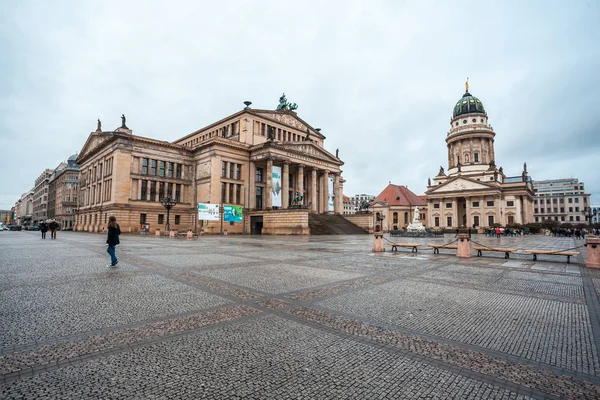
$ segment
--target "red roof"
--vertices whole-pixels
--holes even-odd
[[[350,203],[351,201],[349,197],[345,195],[343,195],[343,203]]]
[[[426,196],[418,196],[412,192],[405,186],[390,184],[372,201],[371,205],[377,202],[384,202],[392,206],[396,205],[403,206],[427,206]]]

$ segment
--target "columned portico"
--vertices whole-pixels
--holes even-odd
[[[267,162],[266,180],[265,181],[266,185],[264,193],[264,198],[265,206],[266,210],[272,210],[272,194],[271,196],[272,179],[273,159],[268,157]]]
[[[296,190],[300,193],[301,196],[303,196],[303,203],[304,201],[304,165],[301,164],[297,166],[297,186]]]
[[[465,197],[466,213],[466,226],[467,228],[471,228],[473,223],[472,219],[471,210],[471,201],[470,197]]]
[[[329,170],[325,170],[323,174],[323,186],[324,190],[323,191],[323,213],[329,213],[329,200],[328,202],[329,196],[329,175],[330,171]]]

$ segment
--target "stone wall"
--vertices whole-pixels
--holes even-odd
[[[275,210],[263,213],[263,225],[262,234],[270,234],[274,235],[278,234],[283,235],[309,235],[310,231],[308,223],[308,215],[309,211],[306,209],[294,210],[296,209],[289,210],[286,209],[282,210]]]
[[[367,213],[358,213],[351,215],[342,215],[342,217],[349,221],[368,232],[373,228],[373,216],[371,212]]]

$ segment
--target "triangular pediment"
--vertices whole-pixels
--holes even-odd
[[[461,177],[457,177],[447,181],[443,184],[439,185],[434,188],[429,190],[427,194],[433,194],[449,192],[458,192],[470,190],[481,190],[498,189],[497,186],[482,182],[467,178]]]
[[[92,132],[89,136],[87,140],[82,148],[79,153],[79,157],[77,158],[81,158],[92,150],[97,147],[102,143],[109,139],[113,134],[109,132]]]
[[[343,164],[340,159],[336,157],[321,147],[313,143],[307,142],[302,142],[298,143],[282,143],[277,146],[279,148],[302,155],[321,159],[332,163],[339,164]]]
[[[316,136],[320,138],[325,138],[321,133],[317,131],[304,121],[294,112],[277,111],[259,110],[252,110],[252,113],[258,116],[292,127],[300,131],[305,132],[309,129],[310,135]]]

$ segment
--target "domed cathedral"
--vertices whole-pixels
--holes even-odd
[[[533,186],[525,163],[520,176],[506,176],[502,167],[497,167],[494,147],[495,133],[488,121],[488,116],[482,101],[469,92],[469,84],[467,79],[465,92],[454,106],[449,130],[446,137],[448,156],[447,172],[442,166],[433,180],[428,179],[427,195],[428,199],[428,226],[451,229],[464,228],[485,228],[498,224],[503,226],[533,222]]]

